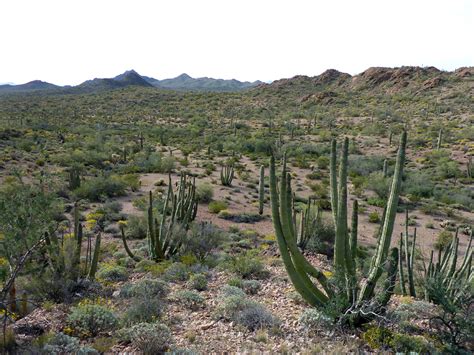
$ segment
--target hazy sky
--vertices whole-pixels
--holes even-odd
[[[347,0],[291,0],[285,1],[271,0],[129,0],[0,0],[0,82],[23,83],[37,78],[57,84],[77,84],[93,77],[111,77],[132,68],[142,74],[160,79],[173,77],[185,72],[194,77],[206,76],[230,79],[267,81],[300,74],[316,75],[331,67],[355,75],[371,66],[432,65],[445,70],[474,65],[474,0]]]

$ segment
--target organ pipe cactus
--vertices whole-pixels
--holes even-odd
[[[67,263],[66,256],[63,249],[63,244],[55,233],[47,234],[46,232],[45,239],[49,257],[49,264],[56,275],[74,281],[86,277],[90,279],[94,279],[98,264],[100,250],[101,238],[100,232],[97,236],[95,246],[93,253],[90,245],[92,237],[88,236],[88,246],[86,251],[84,268],[81,268],[81,261],[83,237],[83,227],[79,220],[79,208],[76,202],[74,206],[73,215],[73,230],[72,237],[76,244],[73,255],[71,260]]]
[[[260,167],[259,184],[259,214],[262,215],[264,210],[265,189],[264,181],[265,169],[263,165]]]
[[[278,190],[275,163],[275,158],[271,156],[270,167],[270,186],[273,223],[281,256],[289,277],[295,288],[310,305],[317,307],[325,307],[339,297],[345,297],[346,308],[340,309],[341,313],[357,315],[352,319],[356,322],[362,322],[371,318],[367,314],[367,307],[373,312],[385,306],[393,292],[398,262],[398,248],[393,248],[389,257],[389,251],[400,191],[405,157],[406,131],[401,136],[391,188],[386,209],[379,234],[377,248],[372,260],[368,276],[363,282],[357,279],[355,262],[357,243],[357,204],[353,205],[355,210],[350,233],[347,224],[347,177],[348,155],[348,138],[344,139],[342,146],[341,158],[339,164],[339,178],[336,177],[336,141],[331,142],[331,166],[330,170],[331,200],[336,236],[334,255],[334,266],[336,275],[345,280],[346,292],[343,292],[319,270],[309,263],[298,248],[297,243],[294,219],[292,212],[292,203],[291,176],[286,169],[286,156],[283,160],[282,172]],[[384,289],[376,299],[374,295],[375,287],[388,263],[388,277],[384,284]]]
[[[471,179],[474,178],[474,173],[472,161],[472,157],[471,155],[468,159],[467,166],[467,177]]]
[[[70,190],[74,190],[80,187],[81,183],[80,168],[75,166],[70,168],[68,174],[68,182],[69,188]]]
[[[386,158],[383,163],[383,171],[382,169],[383,176],[385,179],[388,175],[388,162]]]
[[[441,128],[438,133],[437,143],[436,148],[438,151],[441,147],[443,138],[443,131]]]
[[[229,188],[232,184],[232,181],[234,177],[234,169],[233,165],[232,165],[227,164],[222,167],[220,175],[221,182],[223,186],[228,186]]]
[[[472,246],[473,234],[471,230],[469,242],[465,251],[464,257],[462,262],[458,264],[459,240],[457,229],[456,233],[450,245],[444,250],[439,250],[437,261],[434,261],[434,252],[432,249],[428,266],[425,270],[425,298],[436,303],[439,301],[436,295],[439,289],[443,289],[453,302],[456,303],[463,293],[471,287],[474,281],[474,271],[472,268],[473,250]]]
[[[299,247],[303,250],[306,248],[309,241],[314,235],[317,227],[321,222],[321,212],[317,205],[315,200],[311,199],[310,198],[305,208],[301,213],[299,224],[299,226],[297,229],[297,243]]]
[[[182,174],[179,181],[177,191],[174,193],[170,174],[169,177],[168,189],[165,196],[160,221],[154,217],[153,200],[153,193],[149,191],[149,203],[147,211],[147,222],[148,224],[147,233],[149,253],[151,259],[158,262],[175,255],[180,249],[182,242],[181,238],[189,228],[190,224],[196,217],[198,205],[195,193],[196,191],[195,178],[190,182],[186,174]],[[134,255],[127,244],[123,230],[122,231],[122,240],[127,254],[134,260],[138,261],[141,259]]]

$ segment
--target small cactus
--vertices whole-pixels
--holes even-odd
[[[232,165],[227,164],[222,167],[220,175],[221,182],[223,186],[228,186],[228,187],[232,186],[232,182],[234,177],[234,169],[233,165]]]
[[[264,181],[265,173],[265,169],[263,165],[260,167],[259,184],[259,214],[262,215],[264,210],[265,189]]]

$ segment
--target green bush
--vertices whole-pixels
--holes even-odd
[[[300,317],[299,321],[304,327],[315,330],[332,328],[331,327],[334,325],[332,319],[323,313],[318,310],[314,308],[309,308],[304,311]]]
[[[257,293],[261,288],[262,287],[261,283],[257,280],[243,280],[242,285],[242,287],[245,293],[248,294],[253,295]]]
[[[164,298],[169,294],[169,288],[166,282],[162,280],[156,279],[143,279],[133,284],[127,284],[123,286],[120,292],[120,296],[128,298],[137,297]]]
[[[449,246],[453,239],[453,234],[448,231],[442,230],[438,235],[434,244],[434,248],[437,250],[444,250]]]
[[[373,349],[377,349],[389,347],[392,341],[394,336],[393,332],[386,328],[377,326],[370,326],[362,335],[363,340]]]
[[[199,291],[203,291],[207,289],[208,283],[206,276],[202,274],[196,274],[191,276],[189,281],[188,282],[188,287],[195,290]]]
[[[71,313],[68,317],[68,323],[77,335],[84,337],[93,337],[98,335],[103,332],[114,330],[118,324],[118,321],[113,312],[104,306],[95,304],[86,304],[84,305],[80,305],[73,307]]]
[[[123,324],[129,325],[138,323],[147,322],[153,322],[160,319],[166,307],[166,305],[163,300],[159,298],[145,297],[138,297],[132,299],[126,310],[123,315],[122,320]]]
[[[369,222],[372,223],[379,223],[380,221],[380,216],[378,212],[376,211],[372,211],[374,212],[369,213]]]
[[[204,298],[200,294],[193,291],[187,290],[182,290],[177,292],[173,295],[173,299],[178,303],[183,306],[191,310],[196,310],[200,308],[204,305]]]
[[[73,191],[77,198],[82,199],[87,199],[91,201],[104,201],[108,198],[122,196],[124,196],[126,192],[126,186],[121,180],[114,177],[109,177],[101,176],[84,181],[79,188]]]
[[[222,210],[218,213],[218,217],[227,220],[229,220],[236,223],[253,223],[258,222],[264,219],[265,217],[257,213],[244,213],[238,214],[232,213],[227,210]]]
[[[225,233],[214,225],[209,223],[200,223],[198,224],[193,224],[184,241],[183,242],[183,247],[184,253],[195,255],[199,261],[203,261],[216,249],[225,241]]]
[[[167,268],[163,275],[163,278],[167,281],[175,282],[188,280],[190,274],[189,269],[185,264],[178,262],[179,263],[174,263]]]
[[[244,278],[248,279],[251,278],[259,278],[266,277],[267,273],[262,262],[256,257],[250,254],[243,255],[239,255],[232,258],[229,263],[229,270]]]
[[[97,275],[96,275],[99,280],[102,280],[111,282],[126,281],[128,278],[128,273],[126,268],[124,267],[113,264],[105,264],[98,270]]]
[[[199,202],[204,203],[208,203],[212,201],[214,195],[213,186],[208,183],[202,183],[197,185],[196,190],[196,197],[198,201]]]
[[[120,339],[126,343],[130,343],[145,354],[162,354],[168,350],[172,342],[172,334],[168,327],[163,324],[155,323],[139,323],[129,328],[123,329],[119,332]]]
[[[47,354],[85,354],[100,354],[95,350],[88,347],[82,347],[80,344],[80,340],[62,333],[57,333],[59,334],[55,334],[43,348],[43,352]]]
[[[209,203],[208,208],[209,212],[216,214],[222,211],[222,210],[226,210],[228,207],[228,203],[225,201],[213,201]]]

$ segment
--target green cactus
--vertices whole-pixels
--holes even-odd
[[[474,178],[474,173],[472,161],[472,157],[471,155],[468,159],[467,166],[467,177],[471,179]]]
[[[442,142],[443,138],[443,132],[442,128],[441,128],[438,133],[437,143],[436,148],[437,150],[441,149]]]
[[[265,175],[265,169],[263,165],[260,167],[259,184],[259,214],[262,215],[264,210],[265,189],[264,179]]]
[[[392,146],[393,134],[393,133],[391,130],[389,133],[389,146]]]
[[[149,193],[149,205],[147,211],[147,224],[148,222],[147,234],[149,253],[151,259],[157,262],[164,260],[176,254],[181,247],[183,236],[188,229],[191,223],[196,217],[198,205],[195,193],[196,190],[195,179],[191,182],[188,181],[187,175],[183,173],[180,178],[176,194],[173,190],[173,185],[171,179],[171,175],[169,175],[168,189],[164,199],[164,204],[161,213],[161,217],[160,221],[154,217],[153,202],[153,195],[151,191]],[[122,240],[127,254],[134,260],[138,261],[141,259],[132,253],[127,244],[123,230],[122,231]]]
[[[74,190],[80,187],[81,185],[81,172],[79,167],[72,167],[69,169],[68,176],[68,182],[69,188],[70,190]]]
[[[223,186],[228,186],[228,187],[232,186],[232,182],[234,177],[234,169],[233,165],[227,164],[223,165],[221,171],[220,176],[221,182]]]
[[[383,176],[385,179],[388,175],[388,163],[387,159],[384,159],[383,166],[383,171],[382,169]]]
[[[73,212],[73,232],[72,237],[76,244],[71,262],[69,268],[66,268],[66,261],[62,244],[55,233],[45,234],[45,238],[49,259],[49,263],[54,273],[59,276],[71,280],[76,281],[82,278],[86,277],[90,279],[94,278],[97,267],[99,253],[100,251],[101,237],[100,232],[96,238],[95,247],[93,253],[90,244],[90,235],[87,239],[88,244],[85,259],[85,264],[83,268],[81,268],[82,244],[84,238],[83,227],[79,220],[79,206],[75,202]]]
[[[296,228],[297,232],[297,243],[301,250],[305,250],[309,241],[314,235],[316,227],[321,223],[322,214],[316,203],[315,199],[309,199],[304,210],[301,213],[299,222],[299,226]]]
[[[456,303],[463,293],[471,287],[474,281],[474,271],[472,268],[473,253],[472,242],[474,238],[472,230],[470,234],[470,239],[466,249],[462,263],[458,263],[459,245],[458,228],[450,245],[444,250],[439,250],[437,262],[434,262],[434,252],[432,249],[428,268],[425,267],[425,276],[424,280],[425,288],[425,297],[428,301],[437,302],[439,301],[436,296],[437,290],[433,289],[433,283],[436,289],[443,288],[452,301]]]
[[[357,245],[358,205],[354,203],[351,232],[349,233],[347,222],[347,176],[348,154],[348,138],[344,139],[342,146],[341,157],[339,165],[339,178],[336,177],[336,141],[331,142],[331,163],[330,174],[332,211],[335,224],[335,233],[336,237],[334,255],[334,266],[336,274],[346,280],[346,301],[347,306],[342,312],[353,315],[352,321],[356,323],[367,321],[370,317],[367,313],[367,304],[371,303],[375,310],[379,310],[386,305],[393,291],[398,265],[398,249],[394,248],[389,257],[389,251],[402,179],[406,142],[406,133],[404,132],[401,138],[391,189],[378,240],[377,250],[373,258],[367,279],[362,283],[357,279],[355,258]],[[270,185],[272,216],[279,249],[287,272],[295,288],[310,305],[317,307],[324,307],[336,297],[341,297],[341,292],[334,284],[330,283],[325,275],[309,263],[298,248],[296,243],[295,218],[292,213],[293,196],[291,190],[291,177],[286,168],[286,156],[284,157],[279,189],[277,189],[277,181],[275,169],[275,159],[272,155],[270,163]],[[390,266],[384,289],[377,298],[377,302],[373,303],[375,287],[383,272],[387,260]]]

